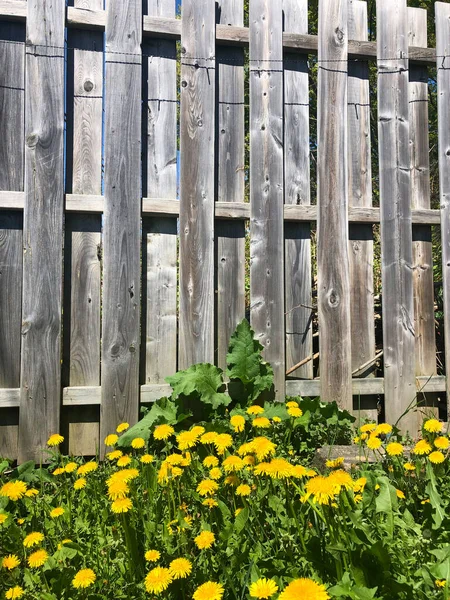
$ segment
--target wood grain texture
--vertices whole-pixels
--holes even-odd
[[[139,0],[110,0],[108,4],[108,18],[106,28],[106,76],[105,167],[104,189],[105,197],[104,230],[104,270],[102,320],[102,371],[101,376],[102,398],[100,417],[100,439],[104,439],[122,421],[133,423],[138,420],[139,391],[140,303],[140,268],[141,188],[140,184],[141,148],[141,91],[142,87],[141,58],[142,5]]]
[[[415,375],[436,375],[436,349],[434,303],[433,266],[431,228],[424,226],[413,226],[413,276],[416,362]],[[409,76],[409,106],[410,128],[411,170],[411,204],[413,209],[430,209],[430,177],[428,103],[428,68],[421,66],[410,65]],[[417,46],[427,46],[427,10],[408,7],[408,22],[409,44]]]
[[[250,140],[252,151],[250,156],[251,240],[250,244],[251,322],[257,338],[263,346],[265,359],[271,363],[275,374],[275,392],[278,400],[284,400],[285,371],[284,266],[284,239],[283,206],[284,197],[283,141],[282,6],[269,0],[254,0],[250,5],[250,113]]]
[[[175,218],[152,218],[143,220],[143,282],[142,351],[146,354],[142,356],[143,383],[162,383],[166,376],[176,373],[177,357],[177,222]],[[144,163],[143,190],[145,195],[160,198],[162,202],[177,197],[177,85],[176,42],[167,40],[149,40],[144,43],[143,51],[146,56],[144,60],[144,108],[143,121]],[[148,4],[149,15],[175,17],[175,4],[170,0],[151,0]]]
[[[448,125],[450,121],[450,57],[450,4],[442,2],[436,2],[435,6],[436,24],[436,50],[438,56],[446,56],[447,58],[437,58],[437,65],[438,131],[439,172],[441,221],[442,268],[443,284],[444,334],[446,374],[447,410],[449,415],[450,403],[450,279],[450,131]]]
[[[214,363],[214,179],[215,89],[215,4],[207,0],[184,0],[182,8],[181,59],[181,115],[180,134],[181,138],[180,167],[180,300],[179,333],[179,368],[184,369],[198,362]]]
[[[244,115],[244,53],[242,48],[217,47],[218,86],[217,93],[217,122],[216,135],[218,150],[216,158],[217,162],[217,201],[222,202],[243,202],[245,190],[245,138]],[[237,325],[245,316],[245,222],[220,221],[216,223],[217,263],[217,314],[216,318],[217,338],[217,363],[220,368],[226,370],[226,356],[230,339]],[[240,0],[220,0],[218,4],[218,23],[228,26],[242,26],[244,17],[243,4]]]
[[[374,295],[373,278],[373,234],[371,225],[349,225],[350,302],[351,310],[351,332],[352,372],[375,357]],[[348,133],[350,142],[348,146],[349,186],[349,205],[357,207],[372,207],[372,179],[371,156],[370,120],[369,68],[367,62],[350,62],[348,68]],[[350,0],[348,7],[348,34],[350,38],[364,41],[368,39],[367,3],[356,0]],[[360,375],[365,376],[373,375],[373,365]]]
[[[59,431],[61,394],[61,318],[64,176],[64,51],[65,0],[28,2],[25,101],[25,183],[23,281],[21,379],[21,392],[19,430],[19,462],[29,459],[39,460],[49,434]]]
[[[348,43],[347,20],[347,0],[322,0],[319,9],[319,61],[325,61],[319,66],[318,81],[318,246],[317,250],[318,272],[318,298],[319,320],[321,396],[324,401],[336,400],[342,408],[352,410],[351,367],[351,337],[348,238],[348,195],[347,110],[347,49]]]
[[[383,339],[385,391],[385,417],[388,422],[395,424],[405,410],[415,401],[415,353],[412,259],[409,129],[408,56],[408,29],[406,0],[383,0],[377,3],[378,73],[378,118],[381,220]],[[398,423],[401,429],[415,435],[416,420],[414,413],[410,412]]]
[[[309,70],[307,58],[300,55],[286,54],[284,66],[284,168],[285,204],[310,205],[309,110]],[[285,251],[286,371],[312,354],[312,327],[313,313],[306,306],[312,306],[311,239],[310,224],[285,224]],[[307,0],[283,0],[284,31],[304,34],[308,32],[308,11]],[[308,379],[313,379],[313,360],[294,371],[293,376]]]

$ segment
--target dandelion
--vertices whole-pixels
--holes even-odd
[[[111,482],[108,487],[108,496],[111,500],[115,500],[125,498],[128,494],[130,490],[128,484],[122,480],[118,479]]]
[[[221,584],[209,581],[198,587],[195,591],[193,595],[193,600],[221,600],[224,592],[224,588]]]
[[[435,583],[436,587],[440,588],[444,588],[446,585],[446,579],[443,579],[439,580],[435,580]]]
[[[244,465],[251,466],[253,466],[255,463],[255,457],[251,455],[248,455],[244,457],[243,461]]]
[[[222,433],[223,434],[218,434],[213,443],[215,443],[214,444],[219,455],[220,455],[224,454],[225,450],[231,446],[232,446],[233,442],[231,435]]]
[[[96,580],[96,575],[93,570],[88,568],[89,569],[83,569],[77,572],[72,581],[72,586],[75,588],[87,588],[94,584]]]
[[[363,433],[370,433],[374,431],[376,429],[377,425],[374,423],[369,423],[360,427],[360,432]]]
[[[117,433],[121,433],[127,430],[130,426],[128,422],[122,422],[122,423],[118,425],[116,429]]]
[[[183,459],[183,455],[181,454],[174,453],[170,455],[164,460],[169,464],[173,466],[174,465],[178,465],[182,463]]]
[[[286,460],[282,458],[273,458],[267,468],[267,474],[276,479],[285,479],[290,477],[292,473],[292,465]]]
[[[198,436],[199,437],[204,434],[205,430],[205,428],[197,425],[197,426],[192,427],[191,432]]]
[[[233,415],[230,420],[230,423],[236,433],[243,432],[245,428],[245,418],[241,415]]]
[[[64,513],[65,512],[63,507],[57,507],[53,509],[52,509],[50,513],[50,517],[53,519],[57,518],[63,515]]]
[[[326,467],[331,469],[340,468],[344,463],[344,457],[339,457],[333,460],[327,460],[326,463]]]
[[[9,500],[16,501],[23,497],[27,490],[27,485],[22,481],[17,480],[11,482],[5,483],[0,489],[0,496],[6,496]]]
[[[107,459],[112,461],[117,459],[123,456],[123,452],[120,450],[116,450],[106,454],[106,457]]]
[[[173,579],[180,579],[188,577],[192,571],[192,563],[188,559],[184,558],[178,558],[170,562],[169,569],[170,573]]]
[[[217,490],[219,486],[214,480],[209,479],[205,479],[199,483],[196,489],[197,492],[202,496],[210,495],[214,494]]]
[[[367,483],[367,478],[363,477],[360,478],[354,482],[353,487],[355,493],[362,492],[363,492],[365,487]]]
[[[304,466],[300,465],[293,465],[292,468],[291,473],[294,478],[298,478],[299,479],[304,477],[307,476],[308,470]]]
[[[354,488],[354,483],[351,477],[348,473],[341,469],[334,471],[328,476],[328,482],[336,484],[339,492],[343,488],[349,490]]]
[[[65,472],[70,474],[77,470],[78,466],[79,465],[75,462],[69,462],[65,467]]]
[[[398,489],[396,489],[396,494],[399,499],[405,499],[405,495],[404,492]]]
[[[254,598],[261,599],[267,599],[274,595],[278,591],[278,587],[276,583],[271,579],[261,578],[251,584],[249,588],[250,596]]]
[[[138,477],[139,473],[138,469],[132,468],[128,468],[130,469],[124,469],[115,473],[111,476],[110,480],[116,479],[119,480],[119,479],[128,483],[130,481]]]
[[[174,434],[174,428],[171,426],[167,424],[163,424],[156,427],[153,433],[153,437],[157,440],[164,441],[166,440]]]
[[[291,407],[287,409],[288,414],[292,417],[296,418],[297,417],[301,417],[303,414],[302,410],[298,407]]]
[[[218,506],[218,502],[212,498],[207,498],[201,503],[205,506],[208,506],[209,508],[213,508]]]
[[[246,412],[250,415],[259,415],[263,413],[264,413],[264,408],[258,405],[253,405],[249,407]]]
[[[252,450],[256,455],[258,461],[262,461],[267,457],[275,453],[276,445],[272,441],[265,437],[256,437],[252,442]]]
[[[23,546],[27,548],[29,548],[39,544],[40,543],[44,540],[44,536],[42,533],[38,532],[32,532],[25,537],[23,541]]]
[[[225,485],[235,486],[239,485],[240,479],[234,474],[231,475],[227,476],[224,481]]]
[[[328,478],[323,476],[316,476],[308,481],[306,485],[306,499],[313,495],[313,500],[319,504],[329,504],[337,494],[339,491],[339,487],[332,481]]]
[[[3,525],[8,519],[8,517],[9,515],[5,513],[0,513],[0,525]]]
[[[376,427],[374,431],[375,435],[387,435],[391,433],[393,429],[391,425],[387,423],[381,423]]]
[[[428,419],[424,424],[424,428],[427,432],[434,433],[439,433],[442,431],[444,423],[436,419]]]
[[[386,451],[389,456],[399,456],[403,454],[404,449],[403,445],[397,442],[390,442],[386,447]]]
[[[5,556],[2,560],[2,567],[9,570],[13,570],[15,568],[20,565],[20,561],[16,554],[11,554],[7,556]]]
[[[166,590],[171,582],[172,582],[173,578],[169,569],[161,567],[156,567],[148,573],[145,579],[145,585],[147,592],[156,594],[157,595]]]
[[[238,472],[244,468],[244,464],[243,460],[239,457],[234,455],[230,455],[223,461],[222,465],[226,473],[234,472]]]
[[[177,435],[177,445],[180,450],[186,450],[195,446],[198,440],[198,436],[196,432],[190,431],[184,431]]]
[[[266,417],[255,417],[252,422],[252,426],[256,428],[266,429],[270,427],[271,424],[269,419]]]
[[[126,455],[121,457],[117,460],[117,466],[120,467],[124,467],[128,466],[131,462],[131,460],[130,456]]]
[[[367,442],[367,447],[373,450],[378,449],[382,444],[381,440],[379,438],[372,434]]]
[[[240,484],[236,489],[235,493],[239,496],[249,496],[251,493],[251,489],[249,485],[245,484]]]
[[[419,440],[414,447],[412,451],[415,454],[420,455],[424,455],[429,454],[432,450],[432,448],[430,444],[425,440]]]
[[[47,441],[47,445],[51,447],[55,447],[60,445],[64,440],[64,437],[59,434],[52,434]]]
[[[17,518],[17,522],[20,526],[21,525],[25,522],[25,519],[23,518],[19,518],[18,520]]]
[[[25,496],[31,498],[36,496],[40,493],[39,492],[38,490],[34,488],[31,488],[26,491]]]
[[[441,450],[445,450],[449,448],[450,444],[450,442],[448,438],[442,436],[435,439],[434,442],[435,447]]]
[[[235,514],[234,512],[235,517],[237,517],[243,509],[242,508],[238,508],[235,510]]]
[[[300,578],[291,582],[279,596],[279,600],[329,600],[330,597],[326,591],[325,586],[317,584],[315,581],[305,578]]]
[[[105,446],[114,446],[117,442],[119,438],[116,434],[111,434],[107,436],[104,441]]]
[[[414,464],[410,463],[411,462],[406,462],[404,465],[404,469],[407,471],[415,471],[415,467]]]
[[[212,455],[208,455],[203,461],[203,465],[207,468],[216,467],[219,463],[219,462],[218,458]]]
[[[200,439],[201,444],[214,444],[215,441],[218,435],[216,432],[212,431],[203,434]]]
[[[298,403],[295,401],[289,401],[286,403],[286,407],[289,408],[293,408],[298,407]]]
[[[138,437],[133,439],[131,444],[133,449],[141,449],[145,447],[145,443],[146,443],[144,439],[140,437]]]
[[[111,506],[111,510],[116,514],[128,513],[127,512],[133,507],[131,499],[127,498],[119,498],[115,500],[114,500]]]
[[[274,418],[273,416],[272,422],[275,423],[280,423],[282,421],[280,417],[276,416]]]
[[[98,469],[98,463],[94,461],[90,461],[80,466],[77,470],[77,474],[81,476],[83,476]]]
[[[155,562],[160,559],[160,552],[156,550],[152,549],[145,552],[145,560],[149,562]]]
[[[15,587],[10,588],[6,591],[5,598],[8,600],[15,600],[21,598],[24,594],[25,593],[22,587],[18,586],[13,586]]]
[[[36,551],[29,555],[28,560],[28,566],[32,568],[38,568],[44,565],[46,561],[48,558],[48,554],[45,549],[40,549]]]
[[[435,451],[428,455],[428,459],[431,463],[435,464],[439,464],[443,462],[444,462],[445,458],[444,454],[439,451]]]
[[[200,550],[204,549],[208,549],[212,546],[215,541],[215,536],[213,532],[207,530],[203,530],[198,536],[193,539],[195,543]]]
[[[65,468],[58,468],[54,470],[52,474],[54,476],[58,476],[65,473]]]
[[[144,464],[149,464],[153,462],[154,461],[154,457],[153,456],[148,454],[144,454],[140,459],[140,462]]]
[[[214,467],[209,471],[209,475],[210,479],[217,480],[221,478],[222,476],[222,472],[220,468],[216,467]]]

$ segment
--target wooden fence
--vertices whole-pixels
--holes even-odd
[[[149,403],[167,393],[165,377],[198,361],[215,362],[223,368],[230,334],[246,313],[246,260],[250,271],[249,311],[253,328],[275,370],[276,395],[319,395],[348,408],[363,406],[373,417],[383,396],[385,419],[396,421],[420,391],[445,409],[450,380],[437,374],[431,227],[441,226],[444,323],[450,316],[450,3],[436,2],[437,49],[427,48],[426,11],[407,7],[406,0],[377,0],[377,43],[368,41],[367,4],[358,0],[320,0],[318,36],[308,34],[308,0],[250,0],[249,27],[244,27],[243,0],[183,0],[180,20],[172,0],[127,0],[85,0],[66,7],[65,0],[0,0],[0,454],[24,460],[37,457],[49,434],[62,430],[72,453],[92,454],[119,421],[137,421],[140,402]],[[439,122],[440,210],[431,210],[429,181],[428,68],[437,68]],[[379,223],[382,264],[382,341],[376,346],[374,310],[374,228]],[[374,173],[370,129],[369,61],[377,65],[378,173]],[[312,195],[310,126],[317,117],[317,200]],[[317,116],[310,106],[311,63],[317,67]],[[415,415],[402,419],[403,429],[417,430]],[[445,354],[450,365],[450,327],[445,327]],[[382,354],[384,377],[374,376],[374,366]],[[379,206],[373,201],[372,181],[379,180]],[[317,296],[312,275],[317,272]]]

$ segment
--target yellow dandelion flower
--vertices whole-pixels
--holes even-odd
[[[233,442],[231,435],[224,433],[217,435],[213,443],[219,455],[220,455],[224,454],[225,450],[230,447],[232,446]]]
[[[315,503],[322,504],[329,504],[339,492],[339,486],[327,477],[321,476],[316,476],[308,481],[306,485],[306,498],[312,496]]]
[[[104,441],[105,446],[114,446],[117,442],[119,438],[116,434],[111,434],[107,436],[106,437]]]
[[[182,468],[178,467],[173,467],[171,471],[172,476],[173,478],[180,477],[183,473],[183,472]]]
[[[436,587],[440,588],[444,588],[446,585],[446,579],[443,579],[439,580],[435,580],[435,583]]]
[[[161,567],[156,567],[148,573],[145,579],[145,585],[147,592],[157,595],[166,590],[172,581],[173,577],[169,569]]]
[[[65,512],[63,507],[57,507],[53,509],[52,509],[50,513],[50,517],[53,519],[57,518],[63,515],[64,513]]]
[[[235,510],[235,514],[234,512],[235,517],[237,517],[243,509],[242,508],[238,508]]]
[[[344,463],[344,457],[338,457],[338,458],[331,460],[331,459],[326,461],[326,467],[331,469],[340,468]]]
[[[106,454],[106,457],[107,459],[112,461],[117,459],[123,456],[123,452],[120,450],[116,450]]]
[[[218,466],[219,462],[218,458],[212,455],[209,455],[204,459],[202,464],[207,468],[215,467]]]
[[[198,587],[195,591],[193,595],[193,600],[221,600],[224,592],[224,587],[220,584],[212,581],[208,581]]]
[[[6,496],[9,500],[16,501],[22,498],[26,493],[27,489],[27,485],[22,481],[16,480],[17,481],[6,482],[0,489],[0,496]]]
[[[217,480],[221,478],[223,474],[220,468],[216,467],[213,467],[209,472],[209,478],[213,480]]]
[[[414,464],[410,463],[411,462],[406,462],[404,465],[404,469],[407,471],[415,471],[415,467]]]
[[[295,401],[290,401],[286,403],[286,407],[289,408],[293,408],[298,407],[298,403]]]
[[[245,428],[245,418],[241,415],[233,415],[230,419],[230,423],[236,433],[243,432]]]
[[[56,476],[66,473],[65,468],[56,468],[51,475]]]
[[[129,423],[125,422],[124,422],[120,424],[119,424],[116,429],[117,433],[121,433],[125,431],[130,427]]]
[[[353,438],[353,443],[355,444],[359,444],[361,440],[362,439],[358,436],[357,436]]]
[[[65,539],[64,539],[57,545],[58,550],[62,548],[63,546],[67,544],[72,543],[72,540],[67,538]]]
[[[267,468],[267,472],[269,476],[275,479],[285,479],[290,477],[292,473],[292,465],[286,460],[282,458],[273,458]]]
[[[38,532],[32,532],[26,536],[23,541],[23,546],[27,548],[29,548],[39,544],[40,543],[44,540],[44,536],[42,533]]]
[[[140,437],[137,437],[133,439],[131,444],[133,449],[140,449],[144,448],[146,443],[144,439]]]
[[[64,437],[59,434],[52,434],[47,441],[47,445],[51,447],[59,446],[64,440]]]
[[[211,498],[207,498],[201,503],[205,506],[208,506],[209,508],[213,508],[218,506],[218,502],[215,499]]]
[[[15,568],[20,565],[20,561],[17,555],[13,554],[9,554],[11,555],[5,556],[2,560],[2,567],[9,570],[13,570]]]
[[[113,501],[113,502],[111,506],[111,510],[116,514],[126,513],[130,510],[131,510],[133,505],[131,499],[124,497],[126,498],[119,498]]]
[[[148,454],[145,454],[140,458],[140,462],[144,464],[149,464],[153,462],[154,461],[154,457],[152,455]]]
[[[264,408],[258,405],[253,405],[249,407],[246,412],[250,415],[260,415],[264,413]]]
[[[38,568],[44,565],[48,558],[48,554],[45,549],[40,549],[30,554],[27,561],[29,567],[34,568]]]
[[[169,565],[169,570],[171,575],[173,579],[180,579],[188,577],[192,571],[192,563],[188,559],[184,558],[179,558],[171,561]]]
[[[161,424],[163,425],[158,425],[155,429],[153,433],[153,437],[157,440],[161,440],[165,441],[166,440],[174,434],[174,428],[171,426],[167,424]]]
[[[188,449],[194,447],[198,441],[198,436],[196,432],[190,431],[184,431],[179,433],[177,437],[177,444],[179,449],[183,451]]]
[[[80,466],[77,470],[77,474],[81,476],[83,476],[98,469],[98,463],[94,461],[90,461]]]
[[[224,481],[225,485],[236,486],[238,485],[240,481],[238,477],[234,474],[227,476]]]
[[[397,442],[390,442],[386,447],[386,451],[389,456],[399,456],[403,454],[404,450],[404,449],[403,445]]]
[[[373,450],[380,448],[380,447],[382,444],[381,440],[377,437],[375,435],[371,435],[368,440],[367,443],[367,447]]]
[[[363,433],[370,433],[374,431],[376,429],[377,425],[374,423],[369,423],[360,427],[360,432]]]
[[[183,454],[174,453],[170,455],[164,460],[168,463],[173,466],[182,464],[183,458]]]
[[[6,591],[5,598],[8,600],[15,600],[21,598],[24,594],[25,593],[22,587],[18,586],[13,586],[15,587],[10,588]]]
[[[367,483],[367,478],[363,477],[361,477],[354,482],[353,487],[355,493],[362,492],[363,492],[365,487]]]
[[[424,455],[428,454],[432,451],[432,447],[431,446],[427,441],[422,439],[417,442],[412,451],[415,454],[420,455]]]
[[[329,600],[330,596],[328,594],[324,585],[318,585],[315,581],[305,578],[300,578],[291,582],[279,596],[279,600]]]
[[[265,429],[269,428],[271,424],[269,419],[266,417],[255,417],[252,422],[252,426],[256,428]]]
[[[17,518],[17,522],[20,526],[21,525],[25,522],[25,519],[23,518],[19,518],[18,520]]]
[[[302,478],[308,475],[308,469],[301,465],[293,465],[291,473],[294,478]]]
[[[262,461],[269,456],[275,454],[276,445],[272,441],[265,437],[256,437],[252,442],[252,452],[256,454],[258,461]]]
[[[160,552],[154,549],[152,549],[145,552],[145,560],[149,562],[155,562],[159,560],[161,555],[160,556]]]
[[[280,417],[276,416],[274,418],[273,416],[272,422],[275,423],[280,423],[282,421]]]
[[[245,484],[240,484],[236,489],[235,493],[239,496],[249,496],[251,493],[251,489],[249,485]]]
[[[243,461],[244,465],[251,466],[253,466],[255,463],[255,457],[251,455],[248,455],[244,457]]]
[[[38,490],[34,488],[31,488],[26,491],[25,496],[31,498],[36,496],[40,493],[39,492]]]
[[[134,468],[130,468],[128,469],[124,469],[116,473],[116,479],[120,479],[128,483],[130,481],[139,477],[139,473],[138,469]]]
[[[287,409],[288,414],[292,417],[296,418],[297,417],[301,417],[303,414],[302,410],[298,407],[292,407]]]
[[[445,458],[444,454],[439,451],[435,451],[430,454],[427,457],[430,462],[434,464],[439,464],[443,462],[444,462]]]
[[[270,462],[261,462],[255,467],[254,472],[255,475],[269,475],[270,466]]]
[[[404,492],[398,489],[396,489],[396,494],[399,499],[405,499],[405,495]]]
[[[215,541],[215,536],[213,532],[207,530],[203,530],[198,536],[193,539],[195,543],[200,550],[204,549],[208,549],[212,546]]]
[[[448,438],[442,436],[435,438],[434,443],[435,447],[441,450],[445,450],[449,448],[450,444],[450,442]]]
[[[118,459],[116,464],[117,464],[118,467],[124,467],[128,466],[131,462],[131,457],[127,455],[124,455]]]
[[[85,478],[81,477],[82,478],[79,478],[74,482],[73,487],[77,491],[85,488],[87,483],[87,481]]]
[[[70,474],[77,470],[78,466],[79,465],[75,462],[69,462],[65,467],[65,472]]]
[[[252,583],[249,587],[250,596],[254,598],[261,599],[267,599],[274,595],[278,591],[278,587],[275,581],[271,579],[261,578],[256,581]]]
[[[120,480],[115,480],[110,483],[108,487],[108,496],[110,500],[115,500],[125,498],[128,494],[130,490],[128,485],[125,481],[118,479]]]
[[[382,423],[378,425],[377,426],[374,431],[375,435],[387,435],[392,432],[393,429],[391,425],[387,423]]]
[[[216,481],[209,479],[205,479],[199,483],[196,489],[196,490],[201,496],[212,495],[216,492],[219,486]]]
[[[200,441],[201,443],[206,445],[209,444],[214,444],[215,441],[218,435],[216,432],[212,431],[206,433],[201,436]]]
[[[360,437],[360,438],[361,441],[365,441],[367,438],[368,440],[369,434],[367,433],[362,433]]]
[[[198,436],[199,437],[204,434],[205,430],[205,428],[197,425],[197,426],[192,427],[191,432]]]
[[[9,515],[5,513],[0,513],[0,525],[3,525],[8,519]]]
[[[436,419],[428,419],[424,424],[424,428],[427,432],[434,433],[439,433],[442,431],[444,424],[440,421]]]
[[[226,473],[237,472],[244,468],[244,463],[242,459],[238,456],[230,455],[223,461],[222,465]]]
[[[95,572],[91,569],[87,568],[88,569],[83,569],[78,571],[75,575],[72,581],[72,586],[75,588],[87,588],[94,584],[96,580],[96,576]]]
[[[332,471],[328,477],[329,483],[335,483],[337,487],[338,485],[339,491],[343,488],[343,489],[350,490],[354,488],[354,482],[351,477],[345,470],[339,469],[339,470]]]
[[[360,504],[358,503],[362,502],[363,497],[362,494],[359,493],[354,495],[354,501],[356,504]]]

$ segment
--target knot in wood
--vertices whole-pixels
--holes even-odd
[[[36,133],[32,133],[28,135],[26,139],[26,143],[28,147],[32,148],[36,147],[39,141],[39,135]]]
[[[94,89],[94,83],[90,80],[88,79],[85,81],[83,86],[85,91],[89,93],[90,92]]]
[[[342,44],[344,40],[344,32],[338,26],[335,30],[336,38],[336,39],[339,44]]]
[[[187,83],[184,79],[181,83],[181,85],[184,89],[185,88],[187,87]]]
[[[335,308],[340,305],[340,298],[338,294],[335,290],[331,290],[329,293],[328,298],[328,302],[330,306],[330,307]]]

